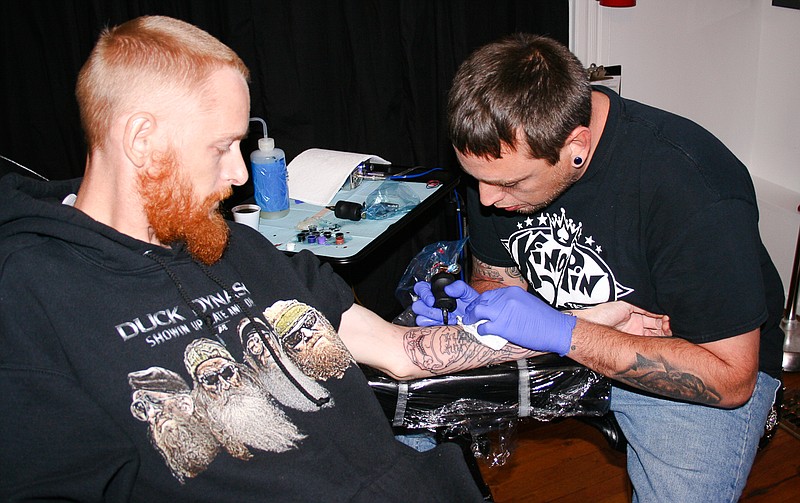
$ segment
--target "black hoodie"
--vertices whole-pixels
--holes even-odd
[[[348,285],[308,252],[286,257],[254,230],[232,223],[229,244],[221,260],[208,268],[194,261],[180,245],[167,249],[130,238],[61,202],[66,195],[77,191],[79,181],[43,182],[9,174],[0,183],[0,500],[67,499],[75,501],[239,501],[481,501],[458,448],[449,445],[421,454],[396,442],[386,419],[364,378],[335,333],[342,315],[354,302]],[[318,355],[320,348],[339,349],[333,357],[304,360],[301,355]]]

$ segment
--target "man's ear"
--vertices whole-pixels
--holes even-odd
[[[591,133],[588,127],[584,126],[577,126],[568,137],[566,144],[569,149],[571,159],[580,158],[584,160],[587,158],[591,148]]]
[[[152,114],[145,112],[140,112],[129,117],[126,123],[123,135],[123,146],[125,153],[128,158],[135,166],[140,167],[144,166],[152,153],[152,149],[154,145],[153,137],[156,127],[156,119]]]

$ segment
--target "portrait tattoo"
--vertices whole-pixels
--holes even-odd
[[[617,374],[615,378],[622,382],[628,383],[647,391],[671,398],[712,405],[720,403],[721,397],[717,391],[707,386],[699,377],[671,367],[668,362],[649,359],[637,352],[636,362],[626,370]]]

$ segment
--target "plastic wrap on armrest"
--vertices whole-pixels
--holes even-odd
[[[603,376],[567,358],[547,354],[524,360],[494,365],[454,374],[399,382],[367,366],[364,371],[389,420],[397,427],[434,429],[442,427],[465,426],[475,428],[522,417],[529,417],[543,421],[572,416],[601,416],[607,412],[610,395],[610,382]]]

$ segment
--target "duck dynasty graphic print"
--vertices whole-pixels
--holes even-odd
[[[134,417],[146,423],[152,445],[161,454],[172,473],[181,483],[203,472],[222,450],[241,461],[253,458],[252,450],[282,452],[299,447],[305,436],[283,411],[288,408],[311,413],[333,405],[333,400],[320,381],[341,377],[353,362],[350,354],[327,319],[314,308],[294,300],[277,302],[263,312],[263,318],[246,318],[239,322],[237,331],[244,361],[238,362],[222,343],[208,338],[195,339],[184,350],[184,367],[192,381],[191,386],[178,372],[160,367],[153,367],[128,374],[128,381],[133,391],[130,410]]]

